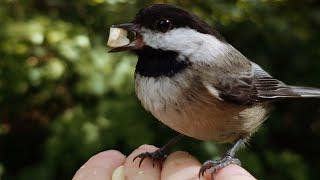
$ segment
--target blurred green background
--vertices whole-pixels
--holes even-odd
[[[107,54],[106,40],[109,25],[130,21],[139,9],[149,4],[157,2],[166,2],[176,4],[193,12],[219,30],[226,38],[232,44],[248,57],[262,66],[277,78],[294,85],[320,86],[320,2],[315,0],[180,0],[158,1],[139,0],[0,0],[0,179],[22,179],[70,179],[81,164],[94,154],[111,148],[120,150],[126,154],[142,144],[148,143],[160,146],[176,134],[159,123],[149,114],[145,112],[135,97],[133,81],[133,76],[136,57],[127,53]],[[310,100],[286,101],[275,104],[275,110],[263,127],[252,138],[249,146],[238,154],[244,167],[260,179],[316,179],[320,177],[320,101]],[[224,152],[228,146],[186,138],[175,148],[188,151],[203,161],[216,158]]]

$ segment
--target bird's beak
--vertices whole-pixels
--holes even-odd
[[[136,50],[141,49],[144,45],[143,40],[141,34],[141,30],[140,26],[134,23],[124,23],[126,24],[112,25],[111,28],[118,28],[123,29],[127,31],[133,35],[131,42],[129,44],[122,46],[113,48],[108,52],[116,52],[132,50]]]

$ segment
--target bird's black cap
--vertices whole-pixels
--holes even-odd
[[[201,33],[214,35],[216,37],[221,40],[225,40],[224,39],[218,32],[213,29],[206,23],[193,14],[190,13],[185,10],[173,5],[167,4],[155,4],[148,7],[141,9],[136,16],[134,23],[140,24],[140,25],[144,27],[152,30],[156,30],[155,26],[158,21],[162,19],[169,19],[172,23],[173,28],[182,28],[180,27],[190,28],[195,30]]]

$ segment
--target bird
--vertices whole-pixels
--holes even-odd
[[[290,86],[273,77],[256,63],[250,60],[225,40],[219,32],[195,15],[179,7],[169,4],[153,4],[140,10],[132,22],[112,26],[112,28],[122,29],[134,34],[134,37],[128,44],[112,48],[110,52],[130,51],[138,56],[134,78],[136,95],[143,107],[164,124],[180,134],[155,152],[146,152],[138,155],[135,159],[140,158],[139,167],[146,157],[156,161],[165,159],[165,152],[182,137],[186,136],[205,141],[210,141],[233,144],[229,150],[217,161],[209,160],[204,162],[199,172],[199,176],[209,173],[214,174],[220,169],[232,164],[241,164],[240,160],[235,157],[236,152],[249,141],[250,137],[257,131],[269,115],[273,102],[291,98],[297,99],[306,98],[320,98],[320,89],[309,87]]]

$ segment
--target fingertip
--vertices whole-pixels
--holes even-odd
[[[257,179],[255,178],[247,171],[243,168],[237,165],[233,164],[230,165],[225,167],[220,170],[217,171],[214,176],[214,179],[219,180],[253,180]]]
[[[156,161],[154,167],[151,159],[147,158],[144,159],[140,167],[139,166],[140,158],[137,158],[134,162],[133,160],[136,156],[142,153],[149,152],[153,152],[157,150],[158,148],[154,146],[150,145],[142,145],[137,149],[132,152],[127,158],[124,164],[124,168],[125,178],[127,180],[151,180],[155,179],[156,180],[160,179],[160,167]]]
[[[97,154],[92,157],[82,166],[80,168],[76,173],[73,178],[73,180],[82,179],[82,180],[91,179],[111,179],[112,174],[115,169],[123,164],[125,160],[125,156],[121,153],[117,151],[113,150],[109,150],[107,151],[101,152]]]
[[[159,149],[155,146],[153,145],[143,144],[145,145],[141,145],[138,149],[147,150],[151,150],[151,151]]]
[[[174,180],[175,179],[197,179],[198,177],[198,173],[201,165],[199,161],[187,152],[179,151],[178,151],[169,155],[163,165],[163,168],[161,173],[161,177],[164,179]]]
[[[190,164],[195,165],[200,165],[200,162],[190,154],[188,152],[182,151],[177,151],[175,152],[170,154],[167,158],[164,165],[175,165],[173,166],[182,165]]]
[[[109,151],[104,151],[97,154],[91,157],[86,163],[86,165],[95,166],[104,166],[106,162],[111,163],[109,162],[118,163],[120,162],[123,163],[125,159],[125,157],[121,152],[114,150],[107,150]]]

